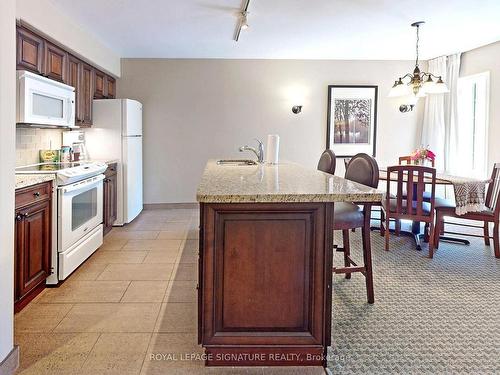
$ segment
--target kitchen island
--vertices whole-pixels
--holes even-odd
[[[199,343],[205,348],[207,366],[266,366],[273,365],[296,366],[326,366],[326,349],[330,345],[332,281],[333,218],[335,202],[379,202],[382,198],[382,192],[363,185],[292,163],[284,163],[277,165],[220,165],[215,161],[208,161],[197,192],[197,199],[200,204],[200,236],[198,322]]]

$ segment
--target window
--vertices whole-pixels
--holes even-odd
[[[488,130],[489,90],[489,72],[459,78],[458,83],[458,124],[456,138],[457,142],[455,155],[458,155],[457,160],[452,161],[455,170],[460,170],[462,175],[469,175],[472,177],[486,177],[488,168],[487,162],[488,144]]]

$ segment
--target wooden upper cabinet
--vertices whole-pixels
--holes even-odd
[[[96,70],[95,73],[95,77],[94,98],[97,99],[101,99],[106,97],[107,91],[106,76],[105,74],[101,72]]]
[[[17,29],[17,70],[28,70],[42,75],[43,69],[43,62],[44,58],[43,54],[44,46],[44,39],[26,29],[19,27]]]
[[[68,61],[68,65],[67,84],[75,88],[75,121],[78,123],[84,121],[81,117],[80,110],[80,103],[79,99],[81,75],[81,61],[77,58],[69,54]]]
[[[67,75],[68,53],[55,45],[45,41],[45,46],[44,50],[45,52],[44,75],[49,78],[59,81],[67,83]]]
[[[111,99],[115,98],[116,94],[116,81],[113,77],[109,76],[102,72],[95,70],[95,84],[94,99]]]
[[[80,86],[79,98],[80,104],[80,112],[81,122],[80,126],[90,126],[92,123],[92,103],[94,96],[94,88],[95,72],[92,66],[91,66],[83,62],[81,63]]]
[[[107,76],[107,98],[112,99],[114,99],[116,96],[116,80],[113,78],[109,76]]]

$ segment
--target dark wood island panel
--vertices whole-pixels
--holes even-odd
[[[333,202],[307,203],[282,203],[201,203],[200,249],[199,338],[207,354],[207,366],[266,366],[273,365],[296,366],[326,366],[326,348],[330,345],[332,256],[333,233],[331,229],[333,218]]]

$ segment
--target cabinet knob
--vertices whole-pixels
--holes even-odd
[[[37,192],[33,193],[33,196],[36,197],[40,197],[40,192]]]
[[[27,218],[29,215],[29,213],[27,212],[23,214],[23,218]]]
[[[23,218],[24,217],[20,214],[17,214],[15,218],[16,221],[21,221]]]

